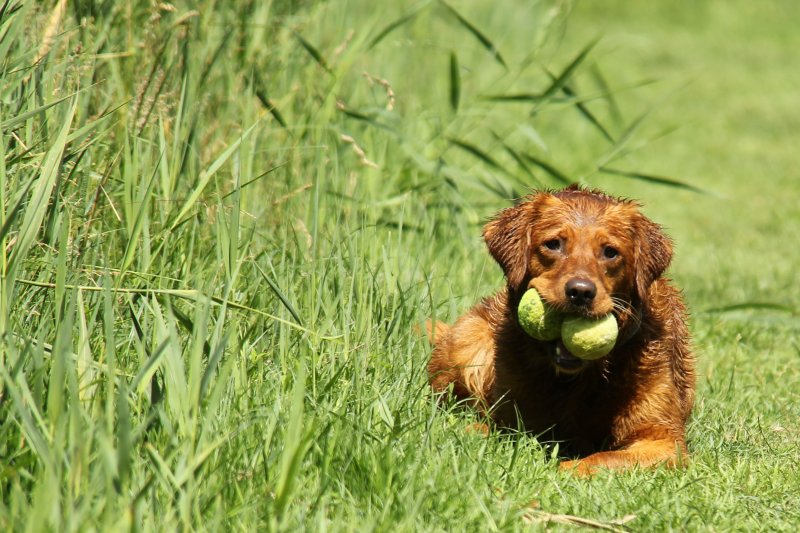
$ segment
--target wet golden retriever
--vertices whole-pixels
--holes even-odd
[[[546,441],[559,442],[562,454],[573,459],[562,462],[561,467],[586,476],[599,468],[681,464],[686,454],[685,427],[693,405],[695,380],[694,361],[681,293],[662,275],[672,259],[672,245],[659,226],[640,213],[637,203],[612,197],[601,192],[573,186],[560,191],[534,193],[515,206],[502,211],[484,227],[483,234],[488,250],[503,269],[508,284],[500,292],[481,301],[452,325],[428,324],[428,332],[435,347],[428,367],[430,382],[436,392],[451,389],[454,395],[480,409],[501,427],[522,428]],[[546,302],[562,311],[595,318],[613,312],[621,329],[615,347],[606,357],[587,362],[572,356],[561,341],[539,341],[527,335],[518,324],[517,305],[527,288],[534,287]]]

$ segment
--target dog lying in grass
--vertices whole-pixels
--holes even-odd
[[[483,228],[483,236],[490,252],[503,269],[508,284],[502,291],[484,299],[452,325],[442,323],[428,324],[428,333],[434,347],[428,370],[434,391],[451,391],[457,399],[468,401],[502,427],[521,428],[548,441],[560,442],[560,453],[569,458],[559,466],[585,476],[598,469],[680,464],[686,456],[685,428],[694,400],[695,376],[694,364],[682,295],[662,275],[672,259],[672,245],[659,226],[640,213],[636,203],[572,185],[563,191],[535,193],[516,206],[503,210]],[[519,326],[517,310],[521,297],[530,288],[535,288],[546,303],[561,312],[595,319],[613,312],[620,330],[612,351],[598,360],[581,360],[568,351],[561,340],[541,341],[530,336]]]

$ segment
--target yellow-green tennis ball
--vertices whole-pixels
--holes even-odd
[[[591,319],[578,316],[569,316],[563,319],[561,331],[562,341],[571,354],[581,359],[592,360],[601,358],[610,352],[614,347],[618,334],[618,326],[614,315],[610,313],[601,319]]]
[[[524,331],[534,338],[540,340],[555,340],[561,336],[563,315],[559,312],[550,307],[547,303],[542,300],[538,292],[535,289],[531,288],[526,291],[521,300],[518,307],[518,318],[520,325]]]

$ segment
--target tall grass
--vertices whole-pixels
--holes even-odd
[[[426,343],[412,331],[428,316],[450,318],[500,282],[477,237],[485,216],[533,188],[577,181],[592,183],[606,166],[628,162],[643,115],[627,122],[615,111],[620,87],[605,79],[587,43],[557,58],[551,52],[568,10],[561,2],[516,2],[510,12],[485,4],[433,2],[387,4],[377,11],[371,2],[58,2],[50,4],[7,0],[0,7],[0,195],[0,458],[0,526],[9,530],[320,529],[348,530],[515,529],[590,513],[600,527],[626,527],[624,508],[587,509],[585,496],[615,486],[613,478],[591,486],[557,475],[548,452],[531,439],[504,436],[485,439],[462,431],[469,415],[437,407],[425,383]],[[687,477],[657,474],[659,495],[681,491],[703,473]],[[571,150],[552,143],[567,128],[576,137]],[[679,528],[687,513],[676,512],[664,521]],[[626,166],[629,177],[644,180],[646,172]],[[652,483],[643,473],[629,482]],[[667,185],[691,186],[670,177]]]

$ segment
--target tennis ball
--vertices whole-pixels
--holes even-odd
[[[601,358],[610,352],[614,347],[618,333],[618,326],[614,315],[610,313],[601,319],[591,319],[578,316],[568,316],[563,321],[561,331],[562,342],[569,352],[580,359],[592,360]]]
[[[518,308],[518,317],[519,323],[523,330],[532,337],[539,340],[555,340],[561,336],[563,315],[550,307],[547,303],[542,300],[539,294],[534,288],[530,288],[525,293],[520,301]]]

